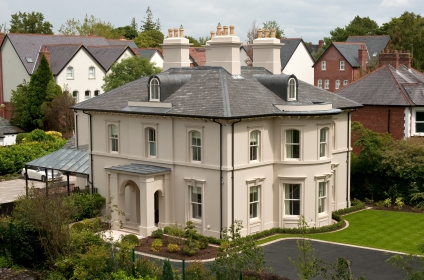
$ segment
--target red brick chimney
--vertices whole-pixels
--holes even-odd
[[[412,58],[409,52],[410,51],[404,51],[406,52],[401,52],[399,55],[399,64],[404,65],[409,68],[411,68],[411,62]]]
[[[125,40],[124,36],[122,35],[120,35],[120,40]]]
[[[379,67],[386,65],[390,65],[396,69],[398,69],[399,63],[399,54],[397,50],[393,51],[392,53],[387,49],[385,49],[379,56]]]
[[[324,40],[319,40],[318,44],[318,48],[322,48],[324,44]]]
[[[367,56],[367,51],[364,44],[361,44],[361,48],[359,49],[358,50],[358,60],[362,68],[364,69],[366,68]]]
[[[40,60],[41,58],[41,56],[44,55],[44,56],[48,62],[50,67],[51,63],[50,62],[50,54],[47,49],[48,48],[44,46],[43,45],[39,54],[40,56]]]

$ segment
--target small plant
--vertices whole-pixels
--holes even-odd
[[[354,198],[355,199],[351,201],[351,206],[355,206],[361,203],[362,203],[362,201],[358,199]]]
[[[10,180],[11,179],[11,175],[9,174],[6,175],[6,180]]]
[[[376,203],[375,201],[375,206],[380,208],[384,207],[384,201],[377,201]]]
[[[143,277],[144,280],[146,276],[152,278],[156,277],[156,279],[160,279],[161,273],[161,268],[157,263],[157,262],[149,260],[146,256],[141,258],[137,258],[134,264],[134,268],[136,277]]]
[[[175,252],[180,251],[180,249],[178,245],[177,244],[169,243],[167,247],[169,252]]]
[[[174,273],[172,267],[172,265],[169,260],[165,260],[163,264],[162,271],[162,279],[165,280],[173,280],[174,278]]]
[[[374,203],[374,200],[372,199],[365,198],[365,203],[371,204],[369,203]]]
[[[202,279],[206,280],[210,279],[214,279],[211,274],[211,272],[207,269],[205,267],[201,261],[196,261],[192,263],[191,263],[187,269],[185,271],[185,279],[188,280],[193,280]]]
[[[168,234],[171,236],[169,237],[170,243],[175,243],[179,245],[182,245],[184,241],[185,233],[185,232],[182,226],[176,222],[175,223],[175,224],[170,227],[169,227],[167,235]]]
[[[208,247],[209,243],[209,241],[207,237],[202,235],[200,235],[198,239],[199,243],[200,250],[201,249],[206,249]]]
[[[162,247],[163,244],[161,239],[155,239],[152,243],[151,250],[155,252],[159,252]]]
[[[81,232],[82,230],[86,229],[86,226],[81,222],[76,222],[78,223],[74,223],[71,227],[71,229],[77,232]]]
[[[163,230],[160,228],[156,229],[158,230],[152,231],[151,236],[154,238],[162,238],[163,236]]]
[[[392,202],[391,199],[392,198],[388,198],[383,201],[383,205],[386,207],[390,207]]]
[[[139,246],[140,241],[139,240],[137,236],[133,234],[130,234],[122,236],[121,241],[129,244],[133,247]]]
[[[193,239],[187,239],[185,243],[185,246],[183,247],[183,251],[190,256],[192,256],[200,249],[198,241]]]
[[[403,198],[401,197],[397,197],[395,201],[395,206],[393,207],[397,210],[401,210],[404,205]]]
[[[165,234],[169,234],[171,229],[171,227],[168,226],[164,227],[164,231],[163,229],[164,233]]]

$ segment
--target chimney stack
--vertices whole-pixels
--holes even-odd
[[[404,65],[409,68],[411,68],[411,62],[412,58],[409,52],[410,51],[404,51],[406,52],[401,52],[399,55],[399,64]]]
[[[239,37],[234,35],[234,26],[225,26],[222,32],[222,26],[218,23],[217,29],[216,36],[212,37],[213,34],[211,32],[211,38],[206,44],[206,65],[211,66],[221,66],[232,75],[241,75],[240,54],[240,50],[241,42]],[[228,29],[230,30],[230,34],[228,34]]]
[[[318,48],[322,48],[324,44],[324,40],[319,40],[318,44]]]
[[[188,39],[184,37],[184,29],[181,24],[180,28],[168,29],[168,38],[164,39],[163,44],[161,44],[162,48],[164,52],[164,56],[163,71],[169,70],[167,69],[172,68],[190,67],[189,54],[189,50],[190,44]]]
[[[40,53],[39,52],[40,60],[41,60],[43,54],[44,56],[48,62],[49,66],[51,65],[50,60],[50,53],[48,51],[46,46],[42,46]]]
[[[274,74],[281,74],[281,68],[280,51],[282,44],[279,39],[275,38],[275,30],[271,30],[271,38],[268,38],[269,34],[269,30],[265,28],[265,36],[266,37],[262,38],[262,30],[258,28],[258,37],[254,40],[252,45],[253,53],[253,67],[264,67],[269,71]]]
[[[387,49],[379,55],[379,67],[386,65],[390,65],[396,69],[398,69],[399,63],[399,55],[398,51],[394,50],[396,51],[391,52]]]
[[[364,44],[361,44],[360,50],[359,48],[358,51],[358,60],[362,68],[364,69],[366,68],[367,58],[367,51]]]

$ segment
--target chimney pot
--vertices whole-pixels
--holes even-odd
[[[178,38],[178,28],[174,28],[174,37]]]
[[[173,37],[173,30],[174,29],[170,28],[168,30],[168,36],[169,38]]]
[[[267,27],[265,30],[265,38],[268,38],[269,36],[269,30]]]
[[[234,31],[235,27],[234,25],[230,25],[230,35],[233,36],[235,35]]]
[[[217,36],[221,36],[222,34],[222,25],[221,27],[220,22],[217,27],[217,31],[216,34]]]
[[[271,30],[271,38],[275,38],[276,36],[276,30],[277,29],[273,28]]]
[[[257,36],[258,34],[257,38],[262,38],[262,30],[260,27],[258,30]]]
[[[182,24],[179,30],[180,32],[180,37],[183,38],[184,36],[184,27],[183,29]]]
[[[228,26],[225,26],[223,27],[224,29],[223,35],[228,35]]]
[[[211,38],[211,39],[215,37],[215,33],[216,32],[212,31],[210,32]]]

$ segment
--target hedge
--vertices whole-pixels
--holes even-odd
[[[355,205],[348,208],[341,209],[332,212],[332,219],[337,221],[339,222],[341,221],[341,217],[342,215],[350,213],[361,210],[361,209],[365,209],[365,203],[358,201],[357,202]]]

